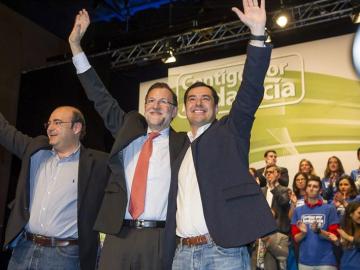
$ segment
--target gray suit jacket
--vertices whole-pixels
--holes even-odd
[[[106,165],[108,156],[106,153],[81,147],[80,152],[78,179],[78,229],[79,241],[80,263],[81,269],[95,269],[99,239],[97,232],[93,231],[93,227],[103,196],[109,173]],[[6,228],[5,239],[4,243],[5,247],[21,233],[28,222],[30,216],[29,205],[29,172],[31,156],[41,149],[51,149],[46,136],[40,136],[33,138],[23,134],[7,122],[0,112],[0,144],[4,146],[7,150],[15,155],[22,160],[22,164],[16,190],[16,196]]]

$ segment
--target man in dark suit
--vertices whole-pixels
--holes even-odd
[[[280,168],[275,165],[268,165],[265,170],[265,174],[267,181],[267,185],[261,188],[264,196],[266,199],[270,208],[274,210],[277,216],[275,217],[279,231],[284,234],[288,234],[290,229],[290,220],[288,215],[290,207],[289,189],[279,184],[280,174]]]
[[[5,242],[5,247],[15,248],[7,269],[95,269],[99,243],[99,234],[92,229],[102,200],[109,173],[106,166],[108,154],[83,147],[80,143],[80,139],[85,135],[85,121],[81,112],[74,107],[64,106],[54,110],[45,126],[46,126],[48,136],[28,137],[9,124],[0,113],[0,144],[23,161],[17,185],[16,195],[6,229]]]
[[[169,197],[168,215],[165,241],[168,246],[165,263],[166,269],[190,269],[250,269],[249,255],[247,245],[259,238],[276,230],[275,223],[270,210],[258,186],[248,171],[249,165],[248,157],[250,144],[250,135],[255,113],[261,102],[264,93],[263,82],[270,60],[271,48],[263,45],[265,38],[264,34],[266,17],[264,0],[258,7],[257,1],[243,1],[244,7],[244,14],[238,8],[233,8],[242,22],[249,26],[252,34],[244,70],[242,83],[229,114],[218,121],[215,120],[219,98],[213,87],[200,82],[191,85],[185,93],[184,99],[187,117],[191,126],[191,130],[188,134],[191,143],[182,153],[174,166],[173,175]],[[176,241],[178,235],[178,247],[175,253]]]
[[[80,80],[89,99],[95,103],[95,108],[102,117],[106,126],[113,136],[115,140],[110,154],[109,163],[111,174],[102,205],[94,228],[107,234],[100,257],[99,269],[150,269],[157,270],[161,268],[162,248],[162,242],[165,224],[171,175],[171,166],[187,139],[185,134],[176,133],[170,126],[170,122],[177,115],[177,97],[168,85],[164,83],[156,83],[150,87],[145,98],[145,112],[144,117],[136,111],[125,113],[114,98],[108,92],[93,68],[89,65],[80,45],[80,41],[90,22],[89,17],[86,10],[81,10],[78,15],[72,32],[69,38],[69,42],[74,56],[73,60]],[[148,138],[155,132],[160,135],[153,140],[153,148],[146,176],[146,195],[144,203],[145,207],[138,216],[133,216],[131,204],[133,191],[139,189],[134,187],[135,177],[141,154]]]
[[[274,150],[267,150],[264,154],[264,159],[266,166],[272,165],[276,165],[277,161],[277,152]],[[287,187],[289,182],[289,177],[287,168],[283,167],[278,167],[280,170],[280,176],[279,181],[278,181],[280,185]],[[266,186],[267,182],[266,177],[264,173],[266,167],[262,167],[264,168],[261,168],[256,171],[257,175],[259,178],[260,182],[260,186],[262,187]]]

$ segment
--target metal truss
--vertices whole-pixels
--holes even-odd
[[[166,57],[171,49],[175,56],[202,50],[226,45],[248,39],[250,34],[249,29],[238,20],[237,21],[221,24],[206,28],[194,30],[188,32],[162,38],[138,44],[111,50],[91,55],[93,57],[104,55],[111,55],[111,65],[113,69],[123,68],[131,65],[144,63],[148,61],[160,59]],[[285,8],[291,16],[291,20],[285,29],[281,28],[276,25],[273,18],[282,10],[268,13],[268,22],[270,22],[270,32],[275,33],[338,20],[351,16],[355,10],[359,8],[360,4],[354,5],[352,0],[319,0],[292,7]],[[31,71],[62,64],[71,61],[62,61],[30,70],[24,71],[24,73]]]
[[[105,54],[111,54],[112,64],[112,68],[118,68],[143,62],[163,58],[171,48],[176,56],[178,55],[220,46],[248,39],[249,31],[247,27],[239,21],[235,21],[229,23],[221,24],[206,28],[196,30],[151,41],[108,51]],[[350,17],[354,9],[350,0],[340,0],[336,1],[326,0],[321,0],[317,1],[311,1],[305,4],[287,8],[285,9],[291,16],[291,20],[285,30],[274,25],[271,28],[271,32],[274,33],[313,25],[341,19],[346,17]],[[269,14],[272,19],[280,10]]]

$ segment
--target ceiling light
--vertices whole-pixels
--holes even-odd
[[[162,62],[167,64],[176,62],[176,57],[174,56],[173,49],[169,49],[167,53],[166,57],[162,58]]]
[[[288,23],[289,19],[286,13],[282,13],[278,15],[275,20],[277,25],[282,28],[286,27],[286,26]]]
[[[357,12],[355,13],[351,16],[352,20],[353,23],[355,24],[359,24],[360,22],[360,12]]]

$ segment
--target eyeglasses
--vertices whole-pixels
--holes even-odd
[[[44,128],[47,130],[51,124],[53,124],[57,127],[61,127],[63,124],[70,123],[72,124],[73,123],[72,121],[68,122],[60,120],[55,120],[53,121],[49,121],[45,123],[44,124]]]
[[[276,173],[275,172],[275,170],[270,170],[272,171],[267,171],[266,170],[265,175],[270,174]]]
[[[152,105],[156,104],[162,106],[167,106],[171,105],[175,106],[175,104],[171,102],[170,102],[166,99],[165,98],[157,100],[152,98],[147,98],[149,99],[145,100],[145,104],[148,105]]]

